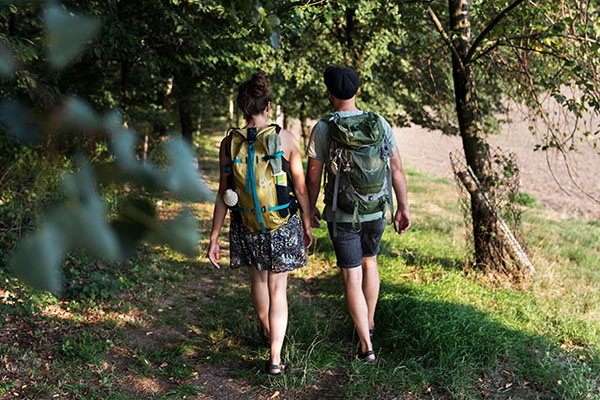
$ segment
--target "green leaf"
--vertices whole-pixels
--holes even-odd
[[[13,56],[9,50],[3,43],[0,47],[0,75],[8,77],[13,75],[15,68],[15,62]]]
[[[97,257],[112,261],[118,260],[120,256],[120,248],[115,235],[107,221],[107,210],[104,201],[95,191],[96,181],[89,164],[79,161],[81,171],[66,176],[63,181],[64,186],[69,199],[67,204],[56,209],[48,217],[55,225],[61,227],[66,238],[67,248],[86,248]]]
[[[130,196],[119,201],[118,208],[118,217],[110,224],[117,235],[121,248],[121,253],[125,258],[133,255],[137,243],[144,238],[148,231],[156,226],[156,210],[153,202],[147,198],[136,196]]]
[[[280,23],[281,22],[278,16],[273,14],[270,14],[267,18],[268,23],[274,28],[278,26]]]
[[[106,114],[103,119],[103,125],[104,127],[112,132],[115,132],[120,129],[123,128],[123,120],[121,116],[118,112],[114,111],[113,111]]]
[[[139,165],[134,151],[135,139],[134,133],[127,129],[123,128],[117,128],[111,135],[113,151],[119,164],[124,167],[134,169]]]
[[[181,139],[171,137],[166,144],[166,151],[171,164],[163,176],[164,186],[169,190],[182,199],[192,201],[198,202],[206,200],[212,197],[212,193],[208,187],[204,184],[195,166],[196,161],[192,151],[189,145]]]
[[[280,47],[280,37],[278,33],[279,32],[273,31],[270,36],[270,43],[273,48],[277,51],[279,51]]]
[[[150,233],[149,241],[160,244],[165,244],[177,251],[192,257],[198,256],[198,246],[199,236],[197,223],[195,218],[189,209],[185,208],[183,212],[173,220],[167,221],[156,225]]]
[[[22,143],[26,145],[36,145],[39,141],[39,136],[36,130],[29,121],[26,111],[22,105],[16,101],[8,100],[0,104],[0,123],[5,126],[9,133]]]
[[[62,111],[59,116],[63,124],[77,128],[89,130],[96,130],[102,126],[102,122],[100,118],[88,103],[77,97],[74,96],[67,99],[64,104]]]
[[[88,17],[78,16],[68,12],[60,6],[53,5],[48,7],[44,11],[44,20],[47,33],[48,57],[50,64],[55,68],[60,69],[65,67],[84,47],[88,41],[92,39],[98,30],[99,25],[96,20]]]
[[[28,236],[19,244],[13,256],[11,265],[14,272],[22,281],[38,290],[46,290],[56,294],[60,293],[62,286],[61,267],[66,251],[66,244],[61,229],[52,223],[48,223],[43,226],[39,233]]]

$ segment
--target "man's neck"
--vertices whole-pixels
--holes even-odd
[[[352,98],[351,99],[345,100],[336,99],[335,103],[333,104],[335,112],[336,111],[360,111],[356,106],[355,100],[356,99]]]
[[[338,107],[334,108],[334,111],[341,112],[358,111],[362,111],[355,106],[351,107]]]

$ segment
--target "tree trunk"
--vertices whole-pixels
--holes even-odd
[[[229,100],[229,125],[230,127],[234,127],[234,113],[235,109],[234,102],[233,100]]]
[[[455,33],[454,45],[457,52],[452,54],[453,76],[455,92],[456,109],[466,162],[472,169],[481,183],[489,199],[493,199],[493,191],[490,190],[493,177],[488,151],[489,146],[486,142],[477,100],[475,84],[471,64],[464,65],[462,61],[466,59],[469,48],[471,37],[469,14],[471,0],[449,0],[450,27]],[[491,218],[485,207],[478,197],[471,196],[471,207],[475,259],[477,266],[484,269],[502,269],[505,263],[501,252],[502,247],[497,234],[496,218]]]
[[[308,146],[309,138],[309,134],[308,130],[307,121],[308,116],[307,109],[305,102],[303,101],[301,105],[300,112],[300,119],[301,129],[302,139],[304,144],[304,148],[305,150]]]
[[[177,104],[180,121],[181,133],[183,138],[192,146],[193,140],[194,127],[193,120],[193,107],[191,97],[191,93],[188,87],[187,88],[185,78],[176,79],[174,83],[177,97]]]
[[[144,136],[143,155],[143,161],[145,162],[147,159],[149,144],[149,135],[146,133]]]
[[[120,63],[120,82],[121,100],[121,104],[122,108],[127,114],[128,106],[130,102],[128,98],[129,78],[129,65],[127,60],[122,59]]]
[[[485,206],[483,211],[487,213],[487,218],[491,218],[495,219],[498,227],[499,238],[503,243],[505,248],[516,264],[523,273],[535,273],[535,269],[524,250],[500,215],[499,216],[493,205],[489,203],[485,195],[480,190],[480,185],[471,168],[468,168],[462,171],[457,171],[457,175],[465,187],[472,197],[477,197],[479,203]],[[507,270],[504,270],[503,273],[511,273]]]
[[[183,138],[191,145],[193,141],[193,131],[194,133],[193,125],[193,121],[191,109],[191,101],[185,96],[183,96],[178,99],[178,109],[180,118],[181,132]]]
[[[9,16],[8,25],[8,35],[11,36],[11,37],[16,35],[16,13],[12,13],[12,11]]]
[[[276,108],[276,123],[280,126],[284,125],[283,124],[283,116],[282,107],[279,105],[277,105]]]

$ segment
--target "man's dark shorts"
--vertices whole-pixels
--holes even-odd
[[[361,229],[357,232],[353,230],[352,223],[337,223],[337,237],[333,236],[333,223],[328,221],[328,226],[329,234],[333,244],[337,260],[337,265],[342,268],[353,268],[362,265],[362,257],[368,257],[375,256],[379,253],[381,238],[385,228],[386,222],[384,218],[380,219],[361,223]]]

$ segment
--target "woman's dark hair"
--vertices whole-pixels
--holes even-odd
[[[251,120],[252,116],[262,113],[266,108],[271,99],[271,93],[268,86],[265,73],[255,73],[246,81],[241,84],[238,89],[237,103],[244,116],[247,121]]]

